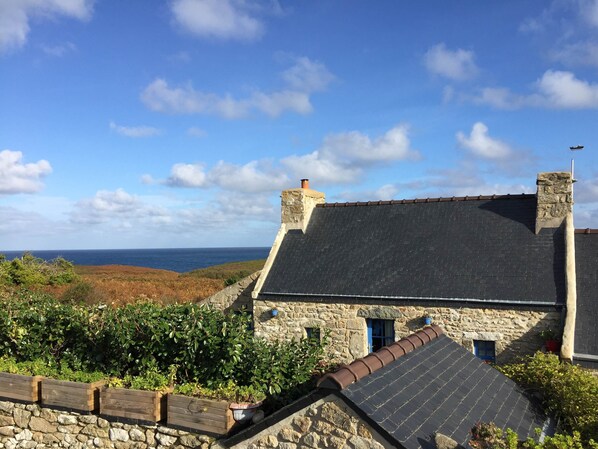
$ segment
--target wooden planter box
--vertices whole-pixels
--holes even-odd
[[[100,414],[109,416],[155,423],[156,422],[166,419],[166,393],[162,392],[149,391],[120,388],[113,388],[103,387],[100,393]]]
[[[43,405],[72,409],[81,412],[92,412],[100,408],[100,388],[104,385],[105,381],[99,381],[92,383],[87,383],[67,381],[44,378],[42,382],[42,388],[41,401]]]
[[[31,403],[40,401],[41,386],[42,376],[29,376],[16,374],[0,373],[0,397],[11,400],[14,400]]]
[[[229,402],[225,401],[205,399],[180,395],[168,394],[168,403],[167,422],[169,426],[179,427],[215,436],[221,436],[227,434],[235,423]]]

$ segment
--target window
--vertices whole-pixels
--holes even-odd
[[[495,352],[495,341],[474,340],[474,354],[479,358],[487,363],[494,363],[496,359]]]
[[[306,327],[305,330],[307,339],[312,340],[321,341],[321,333],[320,328],[314,327]]]
[[[368,348],[369,352],[374,352],[381,348],[394,342],[394,320],[369,319],[367,320],[368,340]]]

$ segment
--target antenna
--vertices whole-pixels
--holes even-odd
[[[576,182],[575,178],[574,177],[574,158],[571,158],[571,176],[572,182]],[[568,148],[572,151],[576,151],[583,150],[585,146],[581,145],[577,145],[575,146],[571,146]]]

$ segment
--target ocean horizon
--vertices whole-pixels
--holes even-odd
[[[230,248],[169,248],[147,249],[106,249],[84,250],[36,250],[26,251],[41,259],[48,260],[61,257],[77,265],[125,265],[168,270],[182,273],[215,265],[233,262],[260,259],[265,259],[268,255],[270,247],[246,247]],[[22,256],[25,251],[0,251],[0,254],[6,255],[7,260]]]

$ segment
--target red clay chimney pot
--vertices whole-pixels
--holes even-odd
[[[301,188],[305,189],[309,189],[309,179],[301,179]]]

